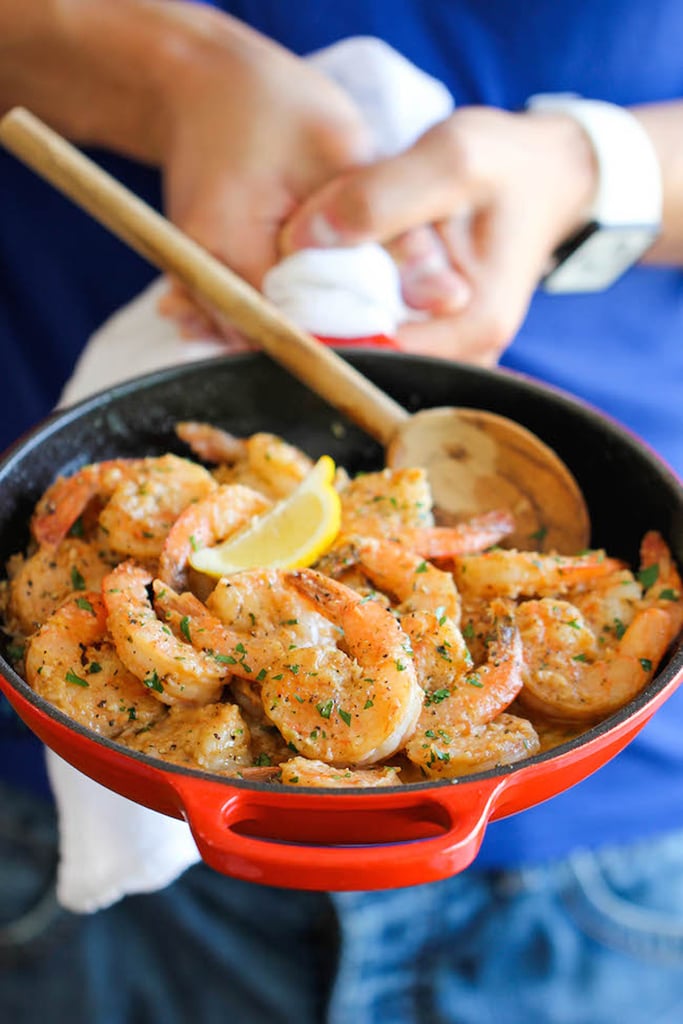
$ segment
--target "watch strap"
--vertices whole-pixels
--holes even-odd
[[[662,191],[661,170],[654,146],[643,126],[629,110],[606,101],[584,99],[573,94],[536,94],[526,103],[529,111],[565,113],[579,123],[591,142],[598,166],[598,183],[591,206],[586,212],[586,223],[555,252],[553,267],[541,283],[547,291],[597,291],[609,286],[643,255],[658,235],[662,217]]]

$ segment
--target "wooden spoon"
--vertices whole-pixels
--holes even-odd
[[[513,421],[487,411],[458,408],[427,409],[412,415],[325,345],[289,321],[258,292],[32,114],[17,107],[0,120],[0,142],[156,266],[173,275],[220,312],[292,374],[382,444],[390,466],[422,466],[427,469],[441,521],[453,521],[502,507],[512,511],[518,528],[508,542],[520,547],[574,553],[587,547],[590,531],[587,509],[575,479],[555,453],[536,436]]]

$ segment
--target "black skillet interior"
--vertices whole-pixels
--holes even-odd
[[[0,464],[0,567],[13,552],[25,549],[31,512],[37,498],[58,473],[70,473],[86,462],[119,456],[136,456],[166,452],[189,453],[173,432],[179,419],[201,419],[243,436],[264,429],[281,435],[315,457],[326,452],[352,473],[380,467],[384,458],[380,447],[264,355],[247,355],[193,364],[161,371],[113,388],[49,418],[9,452]],[[593,528],[592,544],[636,564],[641,536],[649,529],[659,529],[666,537],[679,564],[683,564],[683,489],[671,472],[645,447],[619,426],[566,395],[517,375],[394,353],[358,350],[343,355],[355,366],[410,410],[443,405],[459,405],[490,410],[517,420],[548,443],[573,471],[587,500]],[[668,667],[643,695],[644,699],[683,666],[683,648],[681,644]]]

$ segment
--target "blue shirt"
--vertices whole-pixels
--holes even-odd
[[[298,0],[294,7],[279,0],[247,0],[219,5],[302,55],[350,35],[378,35],[449,86],[457,105],[480,103],[518,110],[533,93],[570,91],[627,105],[683,97],[683,63],[679,57],[683,28],[683,6],[672,0],[652,4],[646,0],[572,0],[525,0],[348,0],[334,5]],[[0,206],[0,344],[10,392],[0,410],[0,443],[6,444],[49,410],[89,334],[118,306],[134,296],[155,273],[104,230],[5,154],[0,154],[0,183],[5,201]],[[681,473],[683,460],[683,274],[677,269],[635,268],[609,290],[597,295],[535,296],[525,323],[502,362],[579,394],[638,432]],[[576,846],[624,840],[683,825],[683,693],[671,698],[629,748],[588,780],[542,806],[489,827],[479,864],[500,864],[559,855]],[[0,735],[10,768],[24,780],[37,777],[37,747],[0,716]],[[109,155],[104,162],[136,191],[159,205],[158,179],[153,172]]]

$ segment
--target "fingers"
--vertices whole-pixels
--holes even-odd
[[[525,316],[542,269],[541,262],[543,250],[535,241],[536,228],[523,209],[513,203],[488,210],[475,217],[466,229],[460,221],[439,224],[437,229],[449,258],[459,263],[464,269],[471,292],[470,301],[459,310],[448,311],[425,323],[406,323],[398,331],[398,342],[405,350],[489,366],[494,365],[514,338]]]
[[[443,315],[459,311],[467,305],[471,296],[471,288],[464,274],[459,272],[437,230],[429,226],[416,228],[400,236],[386,246],[398,266],[404,300],[412,309],[427,311],[435,315]]]
[[[157,311],[160,316],[173,320],[182,339],[186,341],[200,341],[209,339],[223,342],[226,352],[233,353],[252,350],[256,347],[228,321],[214,310],[202,307],[200,300],[194,298],[185,286],[175,279],[170,279],[167,290],[157,300]]]
[[[199,308],[185,287],[179,282],[172,279],[166,292],[161,295],[157,303],[157,311],[160,316],[174,321],[182,338],[187,340],[210,337],[216,333],[210,318]]]
[[[350,245],[373,240],[384,242],[394,239],[418,224],[428,224],[465,211],[481,199],[481,183],[472,178],[465,166],[457,135],[449,120],[428,131],[409,149],[395,157],[383,160],[342,175],[321,189],[300,206],[282,232],[280,245],[285,253],[301,248]]]

